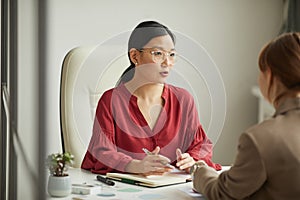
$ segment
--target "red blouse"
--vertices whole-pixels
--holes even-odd
[[[113,171],[119,171],[124,172],[127,164],[134,159],[143,159],[146,155],[141,148],[146,148],[151,151],[157,146],[161,147],[160,154],[169,158],[175,166],[176,160],[176,148],[180,148],[184,152],[189,153],[196,161],[200,159],[205,161],[208,165],[220,171],[221,166],[212,162],[212,144],[206,135],[199,121],[197,110],[192,95],[184,89],[165,84],[162,96],[164,103],[162,110],[153,129],[151,130],[137,105],[137,98],[131,94],[123,84],[105,92],[99,100],[94,121],[93,132],[88,149],[82,163],[81,168],[89,170],[94,173],[104,174]]]

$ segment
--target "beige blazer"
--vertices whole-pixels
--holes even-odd
[[[300,200],[300,98],[287,99],[276,111],[274,117],[250,128],[240,136],[237,155],[234,163],[230,170],[222,173],[218,176],[217,172],[213,169],[209,167],[201,167],[196,170],[193,184],[195,189],[199,192],[205,195],[208,200],[244,199],[263,200]]]

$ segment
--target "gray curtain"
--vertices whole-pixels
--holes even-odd
[[[287,7],[285,15],[285,19],[283,23],[282,29],[281,29],[280,33],[289,32],[300,32],[300,1],[298,0],[284,0],[286,1],[285,3]]]

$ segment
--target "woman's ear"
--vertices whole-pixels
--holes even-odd
[[[267,67],[265,71],[263,73],[263,78],[265,83],[264,83],[267,90],[267,92],[266,96],[269,102],[272,103],[272,97],[270,96],[272,96],[271,92],[272,94],[272,89],[273,85],[272,80],[272,75],[271,71],[269,67]]]
[[[264,73],[266,79],[268,84],[269,84],[269,87],[272,83],[271,84],[272,77],[272,73],[270,68],[268,66],[266,70]]]
[[[265,78],[268,90],[268,99],[271,104],[274,104],[275,100],[279,93],[278,93],[281,87],[281,83],[279,79],[275,76],[273,74],[270,68],[268,66],[266,70],[264,73]]]
[[[139,62],[139,51],[137,49],[133,48],[131,48],[129,52],[131,62],[132,61],[136,66]]]

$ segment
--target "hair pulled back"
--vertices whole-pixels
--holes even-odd
[[[135,64],[131,61],[129,53],[130,49],[134,48],[137,49],[141,49],[152,39],[156,37],[167,35],[171,35],[170,36],[174,44],[175,44],[175,35],[165,26],[155,21],[144,21],[137,25],[130,35],[128,43],[128,57],[130,62],[130,66],[123,72],[117,83],[117,85],[130,81],[133,77],[135,72]]]
[[[262,72],[264,72],[269,68],[272,74],[271,79],[271,87],[274,81],[274,77],[278,78],[281,82],[288,90],[289,93],[293,93],[299,91],[300,91],[300,33],[296,32],[291,32],[289,33],[285,33],[279,36],[267,44],[262,50],[259,56],[259,67]],[[270,87],[269,90],[270,93]]]

